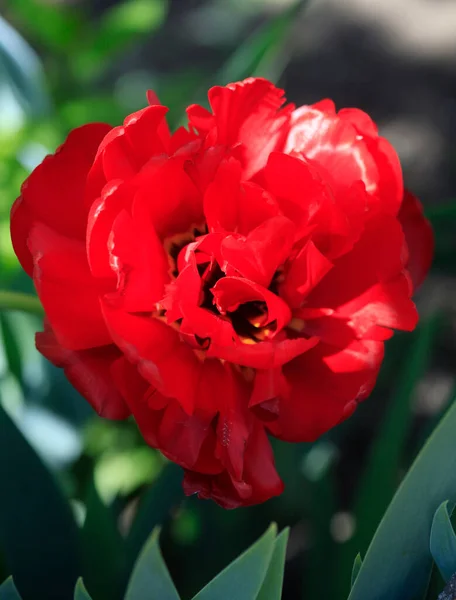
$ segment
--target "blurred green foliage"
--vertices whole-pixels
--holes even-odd
[[[443,344],[448,324],[446,316],[430,311],[414,335],[398,335],[389,343],[379,382],[371,399],[349,420],[312,445],[273,442],[277,465],[286,485],[285,494],[261,506],[230,512],[193,498],[183,499],[180,470],[145,445],[133,422],[116,423],[100,420],[66,381],[62,373],[45,362],[34,349],[33,333],[41,328],[39,317],[6,310],[0,315],[0,581],[12,572],[25,600],[35,597],[36,585],[47,585],[46,598],[73,598],[74,581],[81,575],[74,597],[80,600],[107,600],[142,598],[136,590],[160,580],[158,600],[177,598],[172,579],[183,598],[213,599],[231,597],[261,600],[280,599],[287,534],[270,529],[258,543],[209,584],[205,585],[276,520],[280,529],[291,527],[284,598],[310,600],[321,598],[345,599],[353,582],[352,598],[392,600],[395,595],[371,595],[366,586],[383,572],[372,558],[380,548],[393,562],[407,540],[432,564],[425,529],[441,501],[456,502],[456,491],[449,485],[454,451],[449,434],[454,431],[453,412],[446,417],[446,456],[437,458],[442,449],[435,437],[430,444],[436,466],[422,474],[422,456],[410,472],[366,555],[367,546],[394,494],[429,426],[416,415],[416,391]],[[256,74],[279,80],[291,55],[290,33],[305,2],[289,2],[273,17],[263,19],[245,39],[235,39],[227,50],[227,60],[207,72],[197,62],[190,68],[165,73],[155,65],[160,57],[149,56],[148,41],[161,34],[170,10],[179,4],[162,0],[129,0],[101,3],[55,0],[4,0],[0,22],[0,289],[31,293],[34,287],[19,267],[9,241],[9,209],[29,171],[62,142],[71,128],[97,119],[119,125],[127,113],[145,106],[145,91],[152,87],[170,108],[170,125],[180,124],[186,104],[205,101],[207,87]],[[430,215],[438,232],[435,273],[454,276],[456,203],[449,203]],[[443,581],[435,567],[427,595],[429,600],[442,590]],[[0,586],[0,599],[16,598],[11,580]],[[162,526],[161,543],[171,579],[161,557],[156,533],[146,542],[154,528]],[[441,569],[444,541],[433,544],[434,560]],[[437,477],[445,486],[426,504],[428,489],[435,489]],[[452,538],[443,525],[433,533],[441,540]],[[433,410],[433,424],[446,407],[443,401]],[[139,52],[148,56],[141,69],[133,59]],[[403,590],[402,600],[415,600]],[[127,584],[135,563],[135,578]],[[412,556],[406,568],[415,569]]]

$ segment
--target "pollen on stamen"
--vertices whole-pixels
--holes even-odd
[[[287,327],[297,332],[301,332],[304,330],[305,326],[305,322],[304,320],[299,318],[293,317],[288,324]]]

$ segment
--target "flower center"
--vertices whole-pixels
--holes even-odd
[[[291,317],[288,307],[274,292],[241,275],[224,260],[221,245],[224,235],[220,233],[203,234],[204,228],[195,228],[191,231],[168,240],[166,247],[168,252],[173,280],[166,288],[166,294],[159,307],[165,311],[165,317],[168,323],[179,326],[182,337],[195,348],[208,350],[215,342],[216,346],[237,345],[253,345],[273,339]],[[281,308],[284,315],[282,322],[271,311],[271,296],[275,304]],[[276,276],[270,286],[275,285]]]

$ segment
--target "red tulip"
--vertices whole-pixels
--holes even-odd
[[[12,210],[11,229],[14,248],[24,269],[32,276],[46,315],[44,332],[37,334],[37,348],[54,364],[64,368],[69,380],[104,418],[121,419],[133,414],[147,442],[185,469],[184,489],[230,508],[262,502],[282,491],[267,433],[288,441],[312,441],[350,415],[373,388],[384,354],[384,343],[396,329],[413,330],[418,316],[411,295],[429,268],[433,247],[432,233],[415,199],[404,191],[398,156],[367,115],[356,108],[336,112],[330,100],[296,109],[284,103],[283,92],[264,79],[249,79],[209,90],[210,111],[194,104],[187,109],[189,126],[170,134],[165,119],[166,110],[150,93],[148,107],[129,116],[121,127],[93,123],[72,131],[64,144],[30,174]]]

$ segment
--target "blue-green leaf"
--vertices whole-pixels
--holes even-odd
[[[172,581],[160,551],[159,544],[159,531],[157,528],[152,534],[147,542],[140,555],[134,569],[127,590],[125,600],[166,600],[180,600],[179,595]]]
[[[51,109],[51,103],[45,87],[45,81],[44,72],[38,57],[24,39],[0,16],[0,89],[8,89],[24,112],[31,116],[40,116],[48,114]]]
[[[93,595],[99,600],[115,600],[121,597],[126,563],[125,543],[118,529],[115,517],[108,506],[103,503],[98,494],[95,484],[91,481],[86,502],[87,509],[85,521],[81,533],[83,549],[83,579]]]
[[[362,559],[360,554],[359,552],[355,558],[353,565],[351,579],[351,586],[352,588],[354,584],[358,575],[360,569],[362,565]]]
[[[12,577],[9,577],[4,583],[0,585],[0,600],[22,600],[14,584]]]
[[[37,590],[45,589],[48,600],[60,600],[71,597],[75,583],[80,572],[78,534],[71,509],[51,475],[18,430],[10,418],[0,406],[0,479],[2,486],[0,497],[0,550],[24,600],[35,599]]]
[[[251,76],[260,76],[275,80],[279,78],[288,60],[288,55],[286,51],[286,38],[289,31],[296,19],[297,13],[305,6],[303,0],[297,0],[288,9],[284,10],[261,27],[243,42],[218,72],[215,78],[215,82],[222,85]]]
[[[92,600],[84,585],[82,578],[79,578],[76,585],[74,593],[74,600]]]
[[[266,576],[275,545],[277,530],[276,524],[272,524],[264,535],[245,552],[234,561],[209,583],[195,596],[193,600],[225,600],[232,598],[238,600],[256,600]]]
[[[128,565],[131,569],[140,551],[154,528],[165,523],[169,518],[171,511],[181,502],[183,497],[182,486],[182,471],[175,463],[168,463],[163,469],[161,474],[142,497],[140,501],[137,513],[127,538]]]
[[[456,536],[450,518],[448,507],[448,501],[444,501],[435,512],[431,530],[430,541],[430,545],[431,553],[438,568],[446,583],[456,571]]]
[[[350,594],[349,600],[383,599],[394,600],[412,600],[423,595],[431,574],[432,558],[429,549],[429,539],[433,516],[440,504],[448,498],[456,498],[456,445],[454,439],[456,428],[456,404],[453,404],[421,451],[402,483],[386,512],[369,547],[358,575]]]
[[[337,593],[348,593],[349,585],[348,575],[352,558],[357,551],[365,552],[396,490],[399,479],[400,466],[406,440],[412,424],[412,395],[430,359],[432,346],[439,328],[439,315],[433,315],[421,322],[410,338],[409,344],[393,388],[393,393],[368,455],[364,472],[359,483],[354,509],[354,514],[357,526],[354,535],[347,543],[340,547],[340,552],[337,558],[337,576],[338,584]],[[397,338],[393,343],[400,345],[401,339]],[[396,347],[392,346],[389,350],[396,351]]]
[[[256,600],[281,600],[282,594],[286,552],[289,533],[289,529],[284,529],[276,539],[272,556],[266,575],[259,593]]]

